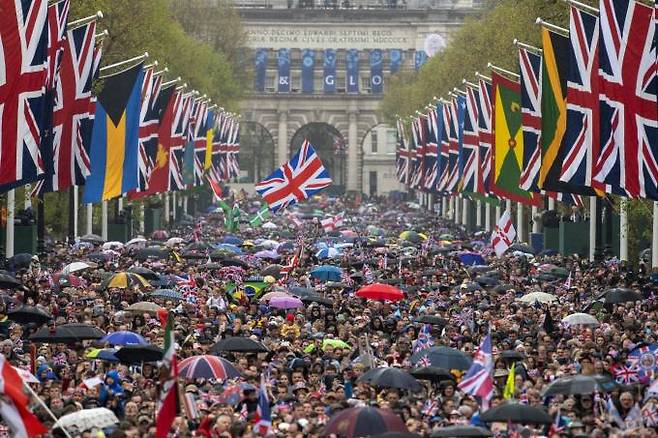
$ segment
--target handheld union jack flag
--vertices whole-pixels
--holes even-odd
[[[258,403],[255,415],[253,420],[255,424],[255,431],[261,436],[266,436],[272,433],[272,423],[270,405],[267,394],[267,390],[265,373],[261,373],[261,383],[259,388]]]
[[[256,185],[256,190],[266,201],[274,213],[309,197],[323,189],[331,185],[332,181],[327,171],[312,145],[306,140],[293,158]]]
[[[491,338],[490,332],[482,341],[479,347],[474,354],[474,359],[472,365],[459,384],[459,388],[466,393],[471,395],[480,397],[485,402],[491,399],[494,387],[492,375],[493,369],[493,358]]]

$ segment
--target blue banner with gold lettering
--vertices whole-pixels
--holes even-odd
[[[359,54],[357,49],[348,49],[346,57],[346,91],[349,93],[359,93]]]
[[[290,49],[279,49],[277,58],[278,70],[278,82],[277,91],[281,93],[285,93],[290,92]]]
[[[381,93],[383,90],[383,53],[381,49],[372,49],[369,54],[370,62],[370,87],[372,93]]]
[[[402,50],[398,49],[390,49],[389,52],[390,66],[390,70],[391,74],[395,74],[399,72],[401,68],[403,57]]]
[[[266,74],[268,55],[268,49],[262,48],[256,50],[255,58],[254,62],[255,74],[255,90],[261,92],[265,91]]]
[[[302,93],[314,93],[314,79],[315,57],[315,51],[311,49],[304,49],[302,52],[301,82]]]
[[[332,49],[324,49],[323,76],[323,88],[325,93],[332,93],[336,91],[336,50]]]

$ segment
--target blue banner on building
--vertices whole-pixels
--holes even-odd
[[[303,93],[314,93],[314,79],[315,57],[315,51],[311,49],[304,49],[302,52],[301,86]]]
[[[277,91],[285,93],[290,92],[291,88],[290,81],[290,49],[279,49],[277,58],[278,70],[278,82]]]
[[[370,62],[370,85],[372,93],[381,93],[383,90],[383,53],[381,49],[372,49],[369,54]]]
[[[255,72],[255,90],[261,92],[265,91],[266,74],[268,55],[268,49],[262,48],[256,50],[255,58],[254,62]]]
[[[395,74],[399,72],[401,68],[402,64],[403,58],[402,50],[398,49],[390,49],[389,52],[390,66],[390,70],[391,74]]]
[[[336,51],[333,49],[325,49],[324,53],[323,72],[323,87],[325,93],[332,93],[336,91]]]
[[[359,93],[359,53],[357,49],[348,49],[346,57],[346,91],[349,93]]]
[[[414,55],[414,67],[417,71],[418,70],[427,62],[428,58],[427,53],[423,50],[417,50]]]

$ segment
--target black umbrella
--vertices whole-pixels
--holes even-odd
[[[595,392],[609,392],[618,387],[617,383],[607,376],[599,375],[578,375],[574,376],[570,376],[557,379],[544,389],[543,394],[544,397],[558,394],[591,394]]]
[[[612,304],[633,301],[638,301],[643,300],[643,296],[639,293],[631,289],[623,288],[613,288],[605,291],[598,299],[603,299],[603,304]]]
[[[466,425],[458,425],[456,426],[442,427],[434,431],[430,436],[431,438],[440,437],[487,437],[492,436],[492,433],[488,430],[484,428],[476,426]]]
[[[297,287],[293,287],[289,289],[291,294],[301,298],[302,297],[315,294],[315,290],[313,288]]]
[[[22,285],[17,279],[12,276],[4,274],[0,274],[0,288],[3,289],[16,289],[22,286]]]
[[[199,251],[214,250],[215,248],[214,246],[206,242],[195,242],[188,244],[184,249],[188,251]]]
[[[268,352],[269,350],[262,344],[249,338],[243,337],[229,337],[219,341],[211,347],[211,352],[214,353],[226,351],[233,352]]]
[[[377,368],[369,370],[358,378],[356,382],[365,382],[375,387],[394,388],[408,390],[414,392],[422,391],[423,387],[418,381],[418,380],[408,373],[398,368],[392,367],[385,367],[383,368]]]
[[[529,245],[521,243],[517,243],[513,244],[508,248],[507,252],[520,251],[524,253],[535,255],[536,251]]]
[[[455,378],[448,370],[441,368],[431,366],[427,367],[415,368],[409,373],[416,378],[420,380],[425,380],[430,381],[436,383],[449,380],[454,382]]]
[[[503,422],[520,423],[524,424],[528,423],[537,424],[552,424],[553,418],[543,409],[528,405],[517,403],[507,403],[485,411],[479,418],[481,421],[489,423],[494,422]]]
[[[22,268],[29,268],[32,262],[33,255],[28,253],[20,253],[8,258],[7,263],[11,270],[15,271]]]
[[[549,273],[541,273],[536,276],[536,277],[538,280],[550,282],[558,280],[558,278],[556,275]]]
[[[500,357],[507,360],[508,361],[519,361],[523,360],[525,356],[522,354],[513,350],[505,350],[500,353]]]
[[[416,364],[422,359],[427,358],[431,366],[447,369],[469,370],[472,360],[470,356],[456,349],[442,346],[438,346],[416,352],[412,355],[411,360],[412,364]]]
[[[422,323],[441,326],[445,326],[448,324],[448,320],[445,319],[438,316],[430,315],[422,315],[414,320],[414,322]]]
[[[80,240],[84,242],[96,243],[100,243],[104,242],[104,240],[101,236],[94,234],[87,234],[81,237],[80,236]]]
[[[80,323],[73,323],[50,327],[43,327],[29,337],[30,341],[44,343],[72,343],[84,340],[93,340],[102,338],[106,333],[97,327],[88,324]]]
[[[322,296],[318,294],[311,294],[300,297],[301,301],[307,303],[316,303],[320,305],[322,305],[326,307],[332,307],[334,302],[330,299]]]
[[[184,251],[180,254],[182,258],[191,260],[194,259],[200,260],[201,259],[207,259],[208,257],[207,255],[202,252],[192,251]]]
[[[281,271],[283,267],[279,264],[273,264],[262,270],[261,273],[262,276],[269,276],[275,277],[273,278],[278,279],[282,278]]]
[[[169,250],[167,250],[155,247],[151,247],[147,248],[144,248],[137,251],[136,252],[133,259],[143,261],[151,259],[161,260],[169,257],[171,253]]]
[[[150,269],[143,267],[135,267],[128,269],[127,273],[128,272],[131,273],[135,273],[140,275],[147,280],[152,281],[156,281],[160,280],[160,276],[156,273]]]
[[[492,277],[488,276],[479,276],[475,278],[475,282],[483,286],[495,286],[499,284],[498,280]]]
[[[164,353],[162,349],[156,346],[149,344],[145,345],[136,344],[138,345],[127,345],[122,347],[114,354],[119,360],[121,362],[125,364],[137,364],[145,362],[156,362],[162,359]]]
[[[491,289],[495,292],[500,293],[504,293],[515,288],[513,285],[509,284],[500,284]]]
[[[27,305],[23,305],[17,309],[8,312],[8,318],[21,324],[36,323],[40,325],[52,319],[52,316],[46,313],[40,309],[36,307]]]
[[[383,434],[372,435],[368,438],[421,438],[421,435],[409,432],[400,432],[390,431],[392,432],[381,433]]]
[[[227,258],[219,260],[219,263],[223,266],[236,266],[245,269],[249,267],[249,265],[241,260],[234,258]]]

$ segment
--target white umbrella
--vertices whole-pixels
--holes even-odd
[[[275,249],[279,246],[279,242],[278,242],[274,240],[273,240],[268,239],[260,241],[256,241],[257,246],[261,247],[265,249]]]
[[[268,221],[269,222],[265,222],[262,226],[263,229],[271,230],[279,228],[278,227],[278,226],[272,222]]]
[[[569,315],[562,319],[562,322],[571,326],[597,326],[600,324],[597,319],[593,316],[585,313],[576,313]]]
[[[179,237],[172,237],[167,240],[165,244],[168,247],[172,247],[174,246],[182,243],[186,241],[185,240]]]
[[[147,244],[147,239],[144,239],[146,238],[139,236],[141,237],[137,237],[130,240],[126,243],[126,246],[138,246],[140,247],[145,246],[146,242]]]
[[[102,245],[102,249],[106,249],[113,250],[120,249],[124,247],[124,243],[117,241],[109,241],[111,242],[107,242]]]
[[[65,266],[62,270],[62,274],[67,275],[87,269],[92,269],[98,266],[96,263],[90,262],[83,262],[79,261],[77,262],[73,262]]]
[[[58,421],[55,423],[55,427],[62,427],[68,429],[74,428],[80,432],[88,430],[92,428],[105,428],[119,423],[119,421],[115,414],[110,410],[106,408],[95,408],[91,409],[85,409],[60,417]]]
[[[525,303],[531,304],[537,302],[543,303],[543,304],[556,302],[558,298],[553,295],[543,292],[531,292],[519,298],[518,300]]]

